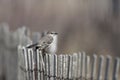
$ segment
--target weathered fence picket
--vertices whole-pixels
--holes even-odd
[[[90,79],[90,56],[86,56],[86,63],[85,68],[86,66],[86,73],[85,71],[86,76],[85,77],[86,79]]]
[[[111,67],[110,69],[111,65],[111,61],[112,57],[108,55],[106,59],[105,72],[105,76],[104,80],[110,80],[110,71]]]
[[[92,58],[93,58],[92,61],[91,74],[91,80],[92,80],[96,79],[96,75],[97,71],[96,73],[97,63],[97,56],[94,54]]]
[[[113,80],[118,80],[119,71],[120,67],[120,59],[118,58],[117,57],[114,61],[113,74]]]

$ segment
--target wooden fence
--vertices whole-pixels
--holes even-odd
[[[42,54],[43,54],[42,52],[38,50],[34,51],[33,49],[28,49],[24,46],[20,46],[18,47],[19,63],[19,80],[120,80],[119,75],[120,77],[119,71],[120,73],[120,58],[112,58],[112,57],[108,55],[109,56],[101,56],[103,55],[97,56],[95,53],[93,56],[89,56],[84,52],[75,53],[71,55],[67,55],[46,54],[43,58]],[[36,56],[38,57],[35,57]]]

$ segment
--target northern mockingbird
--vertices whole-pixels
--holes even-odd
[[[40,40],[39,42],[31,45],[26,48],[32,48],[35,47],[33,48],[38,49],[46,53],[55,53],[57,48],[57,34],[59,33],[53,32],[47,32]]]

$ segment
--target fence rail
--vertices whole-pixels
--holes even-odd
[[[71,55],[65,55],[47,54],[43,57],[41,52],[37,50],[37,51],[32,50],[34,49],[27,49],[27,48],[23,46],[19,46],[18,50],[19,60],[19,68],[20,78],[23,78],[18,80],[119,80],[120,70],[120,58],[112,58],[112,57],[108,55],[109,56],[97,56],[95,53],[93,56],[89,56],[84,52],[75,53]],[[36,57],[33,57],[37,55],[37,59],[34,58]]]

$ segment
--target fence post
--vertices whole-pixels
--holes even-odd
[[[97,63],[97,57],[94,53],[93,58],[91,70],[91,80],[92,80],[96,79],[96,75]]]
[[[111,58],[112,60],[111,56],[108,55],[106,59],[106,63],[105,72],[105,76],[104,80],[110,80],[110,74],[111,62]]]
[[[119,74],[120,66],[120,59],[119,58],[115,58],[114,62],[113,73],[113,80],[118,80],[119,75],[118,77]]]
[[[99,62],[98,65],[99,63],[98,67],[98,71],[97,80],[103,80],[103,76],[104,64],[104,56],[101,55],[99,58]]]

